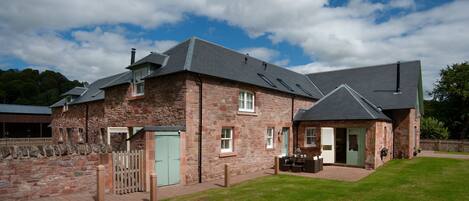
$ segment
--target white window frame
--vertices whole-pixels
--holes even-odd
[[[306,129],[305,127],[304,140],[304,146],[307,147],[317,147],[317,142],[316,144],[317,139],[317,135],[316,128],[314,127],[307,127]],[[312,138],[312,144],[307,144],[308,140],[306,139],[311,138]],[[308,130],[312,130],[313,131],[311,136],[308,136]]]
[[[111,133],[126,133],[126,139],[129,139],[129,131],[128,127],[108,127],[107,130],[107,143],[109,146],[111,141],[110,138]],[[127,141],[126,144],[126,150],[129,151],[130,151],[130,141]]]
[[[225,127],[223,129],[222,127],[221,133],[220,148],[220,152],[223,153],[228,153],[233,152],[233,128]],[[229,147],[227,148],[225,148],[221,147],[222,144],[224,140],[228,140],[230,142],[228,143]],[[223,133],[225,130],[229,130],[230,132],[230,136],[229,138],[223,137]]]
[[[69,110],[68,105],[68,103],[64,103],[63,108],[63,112],[67,112]]]
[[[274,147],[274,140],[275,128],[273,127],[269,127],[268,129],[267,127],[266,136],[266,148],[269,149],[273,149]],[[270,145],[269,143],[270,141]]]
[[[133,78],[133,95],[136,96],[140,96],[144,95],[145,87],[144,83],[144,79],[142,79],[150,74],[150,68],[148,67],[145,67],[141,68],[133,70],[132,74]],[[143,85],[143,92],[138,93],[138,85],[141,84]],[[137,78],[137,74],[139,74],[140,78]]]
[[[242,90],[239,92],[238,103],[238,110],[242,112],[254,112],[255,110],[255,95],[254,93],[249,91]],[[252,106],[250,110],[247,106],[248,104],[248,102],[247,97],[249,93],[250,94],[252,95],[252,101],[251,106]],[[243,103],[243,106],[240,104]]]

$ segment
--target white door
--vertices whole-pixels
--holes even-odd
[[[334,128],[327,128],[323,127],[325,128],[321,128],[321,156],[323,157],[324,163],[334,163],[335,161],[335,141]]]

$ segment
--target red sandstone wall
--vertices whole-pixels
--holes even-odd
[[[70,155],[57,157],[43,158],[18,159],[4,160],[0,161],[0,200],[4,201],[11,200],[29,200],[44,197],[48,197],[86,191],[93,193],[96,191],[96,166],[100,164],[100,154],[91,154],[89,155]]]
[[[132,97],[131,85],[122,85],[110,88],[105,91],[106,95],[104,103],[105,111],[105,119],[108,127],[129,127],[151,125],[185,125],[185,93],[186,87],[184,83],[185,74],[177,74],[150,79],[145,81],[145,93],[144,97]]]
[[[203,171],[203,182],[223,177],[223,167],[225,163],[230,164],[234,175],[242,174],[272,167],[273,163],[273,156],[281,154],[281,139],[279,133],[284,126],[290,128],[290,142],[294,141],[291,126],[292,122],[292,99],[291,95],[286,94],[249,85],[208,77],[202,77],[203,83]],[[198,179],[197,159],[198,155],[198,123],[199,89],[196,83],[197,78],[189,76],[186,84],[187,88],[186,117],[186,132],[185,136],[186,159],[185,163],[181,168],[186,170],[185,179],[187,183],[195,183]],[[238,113],[238,98],[240,89],[251,91],[255,93],[255,113]],[[222,127],[234,127],[234,152],[230,154],[220,154],[220,140]],[[268,127],[274,127],[274,149],[265,149],[265,135]],[[309,108],[313,101],[299,98],[295,102],[295,108]]]
[[[392,114],[394,122],[394,158],[413,158],[414,151],[418,149],[419,145],[420,135],[420,116],[415,109],[404,109],[400,110],[396,110],[392,111]]]
[[[374,148],[374,159],[373,163],[369,163],[372,164],[374,165],[370,168],[376,168],[382,165],[388,161],[392,159],[393,149],[392,123],[388,122],[376,122],[375,125],[375,131],[374,143],[375,147]],[[384,147],[388,149],[388,154],[387,156],[382,158],[381,155],[381,151]],[[372,146],[371,143],[370,146]],[[370,154],[372,153],[367,153]]]
[[[69,110],[64,113],[61,107],[52,108],[52,135],[55,141],[58,139],[59,132],[59,128],[74,128],[73,133],[74,138],[77,136],[78,128],[86,129],[86,105],[88,105],[88,142],[93,143],[97,143],[96,138],[97,134],[100,133],[100,129],[106,127],[104,119],[104,112],[103,101],[95,101],[84,104],[69,105]],[[63,140],[67,140],[65,136],[63,136]],[[86,138],[82,140],[86,140]]]

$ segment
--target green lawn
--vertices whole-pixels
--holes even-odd
[[[440,158],[418,158],[411,160],[392,160],[369,176],[357,182],[343,182],[283,175],[264,177],[239,184],[227,189],[214,189],[190,195],[174,198],[173,200],[264,200],[279,200],[283,201],[294,200],[390,200],[469,200],[469,160],[446,159]]]
[[[435,153],[448,154],[464,155],[469,155],[469,152],[455,152],[441,151],[435,151]]]

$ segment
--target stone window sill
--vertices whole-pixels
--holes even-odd
[[[239,111],[238,110],[237,115],[252,116],[258,116],[258,113],[254,112],[245,112]]]
[[[219,157],[222,158],[229,157],[233,157],[237,156],[237,153],[235,152],[229,152],[227,153],[220,153]]]
[[[145,95],[141,95],[137,96],[131,96],[127,99],[130,100],[138,100],[146,98],[145,97]]]

